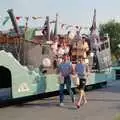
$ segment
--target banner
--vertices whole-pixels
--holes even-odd
[[[41,19],[43,18],[39,16],[37,17],[38,16],[33,16],[32,19],[34,20]]]
[[[10,18],[8,16],[6,17],[5,18],[5,19],[2,24],[3,26],[7,23]]]

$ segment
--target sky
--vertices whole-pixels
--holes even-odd
[[[46,17],[44,16],[50,16],[50,18],[51,20],[55,18],[55,14],[58,13],[59,15],[59,22],[61,23],[70,24],[74,24],[79,25],[83,27],[87,27],[91,25],[92,24],[92,20],[94,8],[96,9],[97,26],[98,24],[104,23],[112,19],[117,19],[115,20],[120,21],[120,0],[1,0],[0,7],[0,17],[1,15],[0,24],[0,29],[8,29],[11,27],[11,23],[10,21],[4,26],[2,26],[2,21],[3,21],[5,16],[8,16],[7,9],[13,8],[15,16],[40,16],[44,18]],[[42,20],[33,21],[32,19],[30,20],[29,21],[29,26],[40,26],[44,23],[44,19]],[[23,25],[25,24],[25,20],[20,20],[19,23],[19,25]]]

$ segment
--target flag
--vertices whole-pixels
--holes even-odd
[[[63,27],[67,24],[61,24],[61,28],[63,29]]]
[[[39,16],[37,17],[38,16],[33,16],[32,19],[37,20],[37,19],[41,19],[43,18]]]
[[[35,33],[36,29],[34,28],[28,28],[27,30],[26,28],[25,35],[25,40],[32,41],[34,39],[35,35]]]
[[[91,33],[95,30],[96,30],[96,9],[94,9],[94,12],[93,21],[92,25],[90,29]]]
[[[72,25],[68,25],[67,27],[66,25],[66,30],[70,28],[70,27],[74,27]]]
[[[20,21],[19,20],[23,17],[19,16],[16,16],[16,20]]]
[[[28,27],[28,23],[29,17],[25,17],[26,22],[25,23],[25,31],[26,31]]]
[[[54,20],[49,22],[51,23],[49,24],[56,23],[56,21]]]
[[[7,23],[10,18],[11,17],[6,16],[8,17],[5,17],[5,19],[2,24],[3,26]]]

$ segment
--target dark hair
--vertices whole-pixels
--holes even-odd
[[[86,37],[82,37],[82,39],[86,39]]]
[[[64,54],[63,57],[69,57],[69,55],[68,54]]]
[[[79,56],[78,60],[82,59],[83,61],[84,57],[83,56]]]
[[[60,43],[59,45],[58,43],[58,48],[61,47]]]

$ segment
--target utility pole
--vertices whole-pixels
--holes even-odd
[[[16,52],[18,61],[21,62],[21,49],[22,45],[21,47],[21,41],[20,30],[17,24],[16,19],[13,12],[13,9],[8,9],[7,11],[9,15],[13,26],[18,38],[18,40],[16,40],[16,43],[14,47],[16,48]]]
[[[14,28],[14,29],[18,36],[20,35],[19,27],[18,27],[15,17],[13,13],[13,9],[8,9],[7,11],[9,15]]]
[[[56,17],[54,30],[54,36],[56,36],[58,31],[57,32],[58,22],[58,13],[56,13]]]
[[[50,24],[49,26],[50,21],[49,16],[46,16],[47,24],[47,30],[48,28],[47,35],[47,39],[49,42],[50,38]]]

